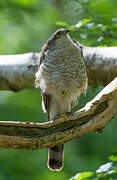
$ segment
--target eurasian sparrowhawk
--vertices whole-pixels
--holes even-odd
[[[59,114],[64,114],[68,112],[71,112],[72,107],[74,106],[77,100],[77,98],[82,92],[86,93],[87,87],[87,76],[85,67],[82,55],[81,50],[76,43],[72,40],[68,34],[69,31],[65,29],[61,28],[62,29],[59,29],[54,33],[52,35],[47,41],[44,46],[43,46],[39,64],[39,69],[37,73],[36,74],[36,79],[35,83],[37,88],[41,88],[42,98],[42,107],[44,111],[48,113],[48,120],[55,120],[57,116],[61,115]],[[64,146],[65,145],[61,144],[53,147],[48,150],[48,167],[49,169],[58,171],[62,169],[63,165],[64,157]]]

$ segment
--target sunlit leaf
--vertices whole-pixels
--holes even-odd
[[[112,166],[113,165],[112,162],[111,162],[104,164],[103,166],[102,164],[96,172],[99,173],[109,171],[109,170]]]
[[[85,180],[93,175],[93,173],[91,172],[84,172],[82,173],[78,173],[74,178],[73,176],[73,180]]]
[[[82,22],[84,24],[86,24],[90,22],[92,20],[90,19],[83,19]]]
[[[56,25],[64,27],[67,27],[69,25],[65,22],[59,21],[56,21]]]
[[[117,161],[117,155],[111,155],[110,157],[109,155],[109,160],[113,161]]]

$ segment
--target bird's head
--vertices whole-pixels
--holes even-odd
[[[61,48],[65,47],[68,42],[72,40],[71,39],[69,35],[68,34],[69,30],[61,28],[62,29],[58,29],[54,34],[53,32],[52,36],[48,39],[47,44],[48,48],[53,49],[57,48]]]

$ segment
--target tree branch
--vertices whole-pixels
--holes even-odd
[[[25,149],[33,149],[31,150],[39,149],[47,147],[51,147],[57,144],[64,143],[76,138],[77,138],[89,132],[96,131],[101,132],[101,131],[112,119],[116,114],[117,112],[117,106],[116,108],[117,100],[117,78],[115,78],[112,82],[105,87],[93,100],[87,103],[85,107],[78,111],[71,117],[64,119],[59,119],[53,122],[48,122],[40,124],[40,123],[15,122],[8,122],[0,121],[0,148]]]
[[[36,53],[26,53],[28,54],[12,55],[1,55],[0,58],[0,90],[9,90],[18,91],[22,89],[30,88],[34,88],[35,71],[37,73],[40,54]],[[86,47],[81,45],[83,51],[83,55],[85,60],[85,63],[87,68],[89,84],[95,87],[99,85],[106,85],[114,79],[117,75],[117,47]]]
[[[38,67],[38,63],[40,55],[41,54],[35,53],[27,53],[27,54],[9,55],[1,55],[0,58],[0,90],[9,90],[18,91],[24,89],[30,88],[34,88],[35,72],[37,72]]]
[[[94,87],[97,87],[98,85],[102,85],[106,86],[109,83],[116,77],[117,77],[117,47],[83,47],[83,55],[85,60],[86,68],[87,66],[88,80],[90,85]]]

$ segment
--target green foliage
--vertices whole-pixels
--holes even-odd
[[[114,152],[114,155],[109,156],[109,160],[110,160],[112,161],[100,166],[99,169],[97,169],[95,173],[93,172],[86,172],[78,173],[77,175],[70,179],[71,180],[117,180],[117,153],[115,154]]]
[[[54,6],[52,1],[48,2],[47,0],[43,2],[40,0],[1,0],[0,3],[0,50],[0,54],[7,54],[24,53],[28,51],[39,51],[51,32],[55,27],[55,22],[58,17],[61,17],[58,7]]]
[[[77,15],[82,16],[74,26],[74,24],[70,25],[68,23],[60,21],[56,23],[58,25],[69,29],[70,30],[71,30],[73,36],[82,43],[89,46],[113,46],[117,45],[117,40],[116,42],[117,36],[117,15],[115,7],[117,6],[117,1],[113,0],[76,0],[76,1],[79,5],[79,9],[76,8]],[[68,2],[69,4],[69,1],[65,1]]]

